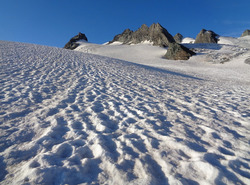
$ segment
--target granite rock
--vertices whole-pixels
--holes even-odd
[[[198,35],[197,36],[195,40],[195,43],[217,43],[219,39],[218,38],[219,35],[213,32],[213,31],[202,29]]]
[[[171,60],[187,60],[192,56],[196,54],[197,53],[195,53],[184,46],[180,44],[176,43],[171,43],[168,48],[167,51],[167,52],[164,57],[165,58]]]

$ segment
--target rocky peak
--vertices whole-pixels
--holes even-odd
[[[158,23],[153,23],[150,27],[151,31],[152,29],[155,30],[160,30],[164,28]]]
[[[208,30],[202,29],[198,35],[197,36],[195,40],[195,43],[217,43],[219,39],[218,38],[219,35],[210,30]]]
[[[183,38],[183,36],[179,33],[177,33],[174,37],[175,42],[180,43],[182,42]]]
[[[145,24],[144,23],[141,27],[132,34],[132,37],[131,41],[127,42],[130,43],[137,44],[150,39],[148,39],[149,35],[149,27]]]
[[[163,47],[167,47],[169,44],[170,43],[175,42],[174,39],[170,33],[158,23],[154,23],[149,27],[145,24],[144,24],[137,30],[133,32],[134,31],[126,31],[126,30],[121,34],[115,36],[113,40],[108,43],[112,43],[116,41],[122,42],[124,44],[137,44],[145,41],[149,41],[153,43],[153,45],[155,45]]]
[[[125,29],[123,33],[121,34],[129,34],[133,32],[133,31],[129,29]]]
[[[166,29],[162,27],[159,23],[154,23],[149,27],[149,31],[152,36],[154,33],[165,33],[166,31]]]
[[[85,34],[84,34],[80,32],[79,31],[78,35],[77,35],[70,39],[70,41],[63,47],[66,49],[70,49],[72,50],[78,47],[80,45],[76,42],[82,40],[87,41],[88,41],[88,40]]]
[[[146,24],[143,24],[137,31],[143,32],[147,32],[149,28]]]
[[[246,30],[242,33],[241,37],[247,36],[250,35],[250,30]]]
[[[131,40],[133,31],[129,29],[125,29],[127,30],[124,30],[122,34],[119,34],[114,37],[113,41],[108,42],[111,43],[117,41],[124,43],[125,43],[129,40]]]
[[[88,40],[85,34],[84,34],[80,32],[79,31],[78,35],[77,35],[69,40],[72,42],[75,42],[81,40],[83,40],[88,41]]]

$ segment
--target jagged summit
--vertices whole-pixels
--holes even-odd
[[[145,41],[149,41],[153,43],[153,45],[161,46],[162,47],[166,47],[171,43],[175,42],[174,38],[173,37],[167,30],[158,23],[154,23],[149,27],[145,24],[142,25],[138,30],[134,31],[127,29],[121,34],[116,35],[113,40],[108,43],[110,43],[117,42],[115,41],[121,42],[124,44],[137,44]]]
[[[86,35],[80,32],[79,31],[78,35],[77,35],[70,39],[70,41],[63,47],[66,49],[70,49],[72,50],[79,46],[79,44],[75,42],[82,40],[87,41],[89,40],[87,39]]]
[[[178,33],[174,36],[175,42],[180,43],[181,43],[183,39],[183,35],[182,35],[179,33]]]
[[[197,36],[195,40],[195,43],[217,43],[218,41],[218,39],[219,35],[214,32],[210,30],[202,29],[198,35]]]

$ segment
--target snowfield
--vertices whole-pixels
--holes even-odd
[[[250,65],[243,62],[250,57],[249,49],[246,40],[225,39],[225,43],[215,46],[204,45],[196,48],[199,53],[188,61],[170,61],[160,58],[166,53],[165,49],[145,44],[131,46],[119,45],[98,45],[85,43],[77,49],[83,52],[29,44],[0,41],[0,184],[129,184],[136,185],[199,184],[203,185],[214,184],[250,184]],[[226,61],[221,64],[221,58],[228,57]]]

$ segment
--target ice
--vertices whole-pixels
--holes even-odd
[[[243,62],[250,54],[247,39],[224,38],[228,40],[218,45],[185,45],[196,48],[199,54],[187,61],[174,61],[162,59],[167,49],[146,44],[130,45],[101,45],[82,42],[77,51],[73,51],[39,45],[0,41],[0,158],[0,178],[1,184],[160,184],[250,184],[250,161],[249,157],[250,123],[250,65]],[[222,55],[230,59],[223,64],[219,62]],[[212,57],[216,62],[210,62]]]

